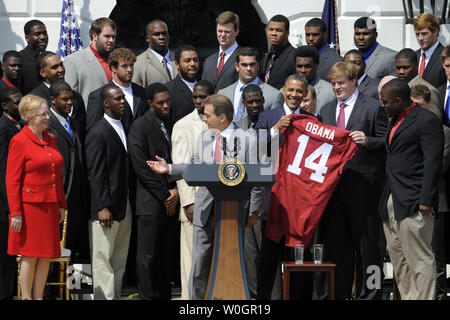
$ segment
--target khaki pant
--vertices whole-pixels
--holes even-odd
[[[189,276],[191,268],[192,262],[192,251],[193,229],[193,225],[190,221],[181,222],[180,243],[180,258],[181,296],[182,300],[189,300],[188,290],[188,286]]]
[[[130,240],[132,217],[130,206],[128,202],[125,217],[122,221],[114,221],[111,228],[105,228],[101,226],[98,220],[90,221],[91,254],[92,258],[92,270],[94,293],[94,300],[118,300],[120,297],[123,277],[125,270]]]
[[[384,231],[388,247],[389,254],[392,264],[396,281],[402,300],[435,300],[436,275],[436,269],[435,258],[431,247],[433,227],[433,216],[430,214],[424,215],[419,212],[414,215],[401,220],[395,220],[392,196],[391,194],[388,200],[387,207],[389,216],[388,220],[383,222]]]

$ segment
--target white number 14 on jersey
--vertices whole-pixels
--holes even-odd
[[[304,167],[310,169],[314,171],[310,176],[311,180],[321,183],[323,183],[325,177],[324,176],[327,172],[328,168],[326,165],[333,146],[327,143],[323,143],[322,145],[315,150],[306,158],[304,163]],[[293,174],[300,175],[302,169],[300,167],[308,142],[310,138],[309,136],[303,134],[298,137],[299,146],[296,153],[293,163],[288,166],[287,170]],[[319,158],[320,156],[320,160],[318,162],[314,162]]]

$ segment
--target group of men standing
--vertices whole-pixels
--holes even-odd
[[[387,244],[402,299],[425,299],[445,296],[445,250],[442,229],[444,217],[437,207],[437,184],[441,173],[444,139],[442,122],[448,125],[447,107],[450,49],[438,43],[439,23],[433,15],[425,14],[416,19],[414,27],[421,50],[403,49],[398,53],[378,43],[375,20],[365,17],[356,20],[354,26],[354,49],[341,56],[327,45],[327,29],[323,20],[314,17],[304,25],[307,45],[295,48],[289,42],[289,20],[281,15],[272,16],[266,28],[270,51],[261,58],[255,49],[238,45],[239,16],[227,10],[216,18],[216,28],[219,50],[205,60],[201,77],[199,56],[195,47],[184,45],[170,52],[168,26],[160,19],[148,22],[145,39],[150,47],[138,56],[126,48],[114,48],[117,28],[110,18],[98,18],[90,26],[91,45],[62,60],[55,53],[46,51],[48,39],[45,24],[35,19],[24,27],[28,46],[22,52],[8,51],[3,55],[0,102],[4,111],[0,125],[2,132],[2,172],[4,176],[8,141],[23,125],[17,112],[18,97],[30,93],[46,98],[51,109],[49,128],[58,138],[58,147],[65,161],[63,173],[69,218],[67,246],[77,255],[89,254],[91,261],[95,299],[120,299],[124,275],[129,280],[137,275],[138,299],[170,299],[173,276],[181,273],[182,299],[203,299],[209,274],[215,223],[212,207],[213,198],[205,188],[190,187],[177,175],[179,167],[170,164],[189,163],[207,146],[212,154],[204,162],[217,162],[230,156],[224,148],[223,137],[229,146],[236,135],[243,134],[254,142],[259,131],[266,130],[269,140],[281,142],[284,137],[279,131],[292,125],[292,114],[306,114],[327,124],[350,131],[349,137],[359,148],[354,158],[345,164],[339,183],[324,211],[311,243],[324,243],[324,259],[336,263],[336,298],[381,299],[381,287],[368,282],[374,266],[381,270]],[[271,234],[270,189],[253,188],[249,200],[245,232],[245,263],[250,294],[253,299],[281,299],[281,261],[293,259],[293,249],[285,244],[285,236],[275,239]],[[292,298],[323,299],[327,297],[327,280],[316,273],[312,278],[297,276],[291,278]],[[410,98],[410,86],[422,83],[429,91],[431,113],[415,105]],[[2,197],[2,247],[6,241],[8,208]],[[169,164],[159,171],[149,168],[148,160]],[[12,263],[2,256],[2,268],[13,274]],[[399,77],[386,83],[386,75]],[[436,285],[436,261],[440,278]],[[274,162],[277,154],[269,154]],[[445,188],[439,196],[446,197]]]

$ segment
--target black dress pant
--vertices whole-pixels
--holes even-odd
[[[17,265],[15,260],[16,256],[11,256],[7,254],[8,240],[9,224],[6,220],[6,222],[0,222],[0,300],[7,299],[11,299],[15,294],[14,290],[17,277]]]
[[[137,227],[137,250],[136,257],[138,284],[139,297],[145,300],[162,299],[167,300],[171,299],[171,281],[173,277],[174,267],[173,261],[179,239],[177,224],[179,224],[178,215],[169,216],[164,213],[158,213],[158,215],[144,215],[138,216]]]
[[[434,217],[434,221],[432,243],[432,249],[435,256],[436,264],[436,272],[437,276],[436,281],[436,300],[447,300],[446,267],[446,256],[445,233],[445,215],[450,214],[447,212],[438,212]]]

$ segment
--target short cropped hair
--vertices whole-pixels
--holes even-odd
[[[45,25],[42,21],[34,19],[27,22],[26,23],[24,26],[24,34],[26,35],[30,35],[31,31],[31,30],[33,27],[42,25],[45,26]]]
[[[158,82],[154,83],[153,83],[146,88],[146,99],[149,100],[153,100],[155,95],[162,92],[169,92],[168,88],[162,83]]]
[[[405,59],[410,62],[417,64],[418,62],[417,56],[415,51],[409,48],[404,48],[397,53],[394,60]]]
[[[6,51],[3,55],[2,62],[3,63],[7,62],[5,61],[13,57],[15,58],[19,58],[23,60],[22,56],[21,55],[18,51],[12,50],[8,50],[10,51]]]
[[[50,87],[50,96],[57,98],[63,91],[72,91],[72,89],[70,85],[66,82],[62,80],[56,80],[54,81],[53,81]]]
[[[213,107],[214,113],[216,116],[220,116],[221,114],[225,114],[227,120],[231,122],[233,119],[234,113],[234,109],[233,105],[231,101],[228,97],[218,94],[214,94],[212,95],[207,97],[204,102],[204,105],[211,104]]]
[[[421,97],[423,98],[425,102],[429,103],[431,100],[431,91],[427,86],[419,84],[412,86],[410,96],[413,97]]]
[[[0,104],[5,103],[6,103],[12,100],[11,96],[15,94],[20,93],[20,90],[15,87],[6,87],[4,88],[0,88]]]
[[[305,24],[305,28],[308,27],[320,27],[320,31],[322,32],[326,32],[327,31],[327,27],[325,22],[322,19],[318,18],[312,18]]]
[[[309,84],[308,80],[302,75],[297,74],[293,74],[289,76],[288,76],[286,80],[285,81],[284,85],[286,85],[290,80],[294,80],[303,82],[305,86],[305,88],[307,88]]]
[[[90,37],[91,41],[93,38],[93,34],[100,34],[102,30],[105,26],[110,26],[113,30],[117,30],[117,27],[115,23],[112,19],[106,17],[102,17],[93,21],[90,27],[89,32]]]
[[[286,31],[289,31],[290,25],[289,19],[285,16],[280,14],[278,14],[274,16],[269,20],[269,24],[271,22],[280,22],[284,23]]]
[[[358,18],[354,23],[354,28],[358,28],[362,29],[367,28],[371,30],[376,31],[377,29],[376,21],[373,19],[369,17],[360,17],[362,18]]]
[[[313,100],[317,98],[317,95],[316,90],[312,85],[308,85],[307,89],[308,91],[309,93],[310,91]]]
[[[411,90],[407,82],[404,80],[396,78],[391,80],[385,84],[382,88],[382,90],[388,90],[390,96],[395,98],[398,97],[402,99],[404,101],[409,101],[411,100],[410,95],[411,97]]]
[[[187,51],[193,51],[197,53],[198,56],[198,50],[197,52],[196,48],[191,45],[186,44],[177,48],[175,52],[174,57],[175,60],[178,64],[180,61],[180,57],[181,59],[182,52]]]
[[[259,62],[259,55],[257,50],[253,48],[249,47],[242,47],[240,48],[239,48],[236,54],[236,61],[239,65],[240,57],[241,56],[252,56],[256,57],[256,61]]]
[[[450,45],[447,46],[443,49],[441,53],[441,58],[443,62],[446,58],[450,58]]]
[[[226,12],[222,12],[216,19],[216,23],[222,25],[229,24],[227,23],[232,23],[233,25],[234,30],[237,31],[239,28],[239,16],[236,14],[230,11],[224,11]]]
[[[299,57],[305,58],[306,57],[311,57],[313,60],[314,64],[319,65],[320,60],[320,56],[317,50],[314,46],[305,45],[299,47],[295,49],[294,55],[294,63],[296,62],[296,58]]]
[[[414,29],[415,30],[429,29],[432,33],[436,30],[440,30],[440,25],[439,20],[437,17],[430,13],[423,13],[416,18],[413,23]]]
[[[111,66],[113,66],[117,68],[119,64],[119,60],[126,61],[131,61],[136,62],[136,55],[130,49],[126,48],[115,48],[111,53],[109,57],[108,65],[111,70]]]
[[[341,61],[336,63],[330,68],[330,69],[328,73],[328,78],[329,80],[338,78],[343,76],[350,80],[357,79],[358,79],[358,73],[356,69],[353,64],[354,63]]]
[[[352,49],[348,51],[344,56],[344,58],[349,55],[351,54],[355,54],[360,56],[363,62],[365,61],[364,53],[360,50],[356,49]]]
[[[41,53],[40,53],[36,59],[36,63],[35,64],[39,75],[39,71],[45,67],[46,65],[46,59],[52,56],[53,56],[57,54],[51,51],[45,51]]]
[[[28,122],[29,118],[35,115],[36,115],[37,110],[41,104],[43,104],[47,105],[47,101],[44,99],[38,96],[32,94],[28,94],[23,97],[22,98],[19,104],[18,108],[21,118],[26,122]]]
[[[107,98],[111,89],[119,88],[118,86],[113,83],[109,83],[104,86],[103,87],[101,91],[101,98],[102,102]]]
[[[210,81],[206,80],[198,80],[194,86],[194,89],[198,87],[202,87],[207,89],[208,94],[211,95],[215,93],[215,88],[213,84]]]
[[[263,98],[263,93],[261,88],[260,87],[260,86],[253,84],[249,84],[243,89],[242,94],[242,100],[245,101],[246,94],[252,93],[255,92],[259,92]]]

